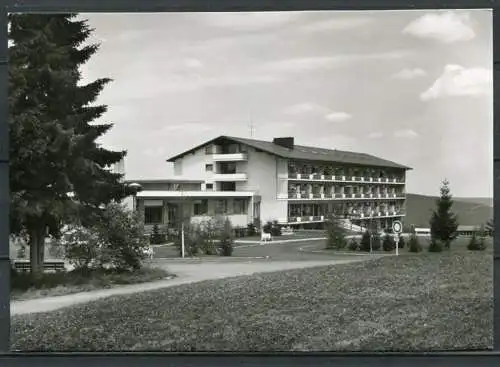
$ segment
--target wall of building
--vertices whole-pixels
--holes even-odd
[[[236,187],[236,191],[248,191],[257,192],[261,197],[261,219],[263,222],[269,220],[285,220],[287,216],[287,202],[282,200],[277,200],[277,192],[278,158],[272,155],[262,152],[257,152],[254,148],[248,147],[248,160],[246,164],[246,171],[249,179],[245,182],[237,182]]]
[[[215,217],[217,199],[213,198],[211,199],[207,199],[208,214],[195,216],[194,213],[194,204],[202,199],[181,200],[177,198],[170,199],[163,199],[163,224],[159,224],[160,227],[166,226],[169,222],[168,213],[168,203],[182,204],[183,210],[186,217],[190,217],[192,222],[200,222]],[[251,214],[250,210],[251,204],[251,199],[247,197],[247,209],[244,214],[234,214],[233,212],[234,198],[222,198],[222,200],[226,200],[227,202],[228,213],[225,215],[230,219],[233,226],[242,227],[246,227],[251,221]],[[150,199],[138,198],[138,207],[144,218],[144,209],[145,201]],[[148,224],[146,227],[146,231],[150,231],[153,226]],[[155,201],[160,199],[151,199]]]
[[[174,164],[174,171],[176,176],[181,176],[186,179],[194,179],[205,180],[213,175],[211,172],[206,172],[205,167],[206,164],[213,164],[212,156],[205,153],[205,148],[201,148],[194,152],[186,155],[183,157],[178,159]]]

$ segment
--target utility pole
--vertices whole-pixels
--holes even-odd
[[[182,183],[180,183],[181,187],[180,186],[181,192],[181,240],[182,258],[186,257],[185,256],[185,241],[184,222],[184,197],[183,192],[184,188]]]

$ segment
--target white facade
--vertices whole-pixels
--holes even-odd
[[[224,214],[238,227],[245,227],[257,218],[262,222],[277,220],[281,223],[293,225],[311,224],[324,222],[328,214],[333,212],[345,215],[354,223],[366,226],[374,220],[379,228],[390,226],[393,220],[400,220],[404,217],[405,195],[405,168],[361,167],[333,162],[289,160],[247,144],[226,140],[206,144],[173,158],[175,176],[174,180],[144,181],[143,189],[137,196],[137,209],[144,211],[147,218],[154,216],[160,225],[168,225],[179,208],[194,221],[200,221],[216,214]],[[146,209],[152,200],[157,200],[155,205],[161,208],[162,216],[159,209]]]

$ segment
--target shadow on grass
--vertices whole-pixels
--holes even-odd
[[[26,273],[11,271],[11,300],[22,300],[61,295],[110,288],[120,285],[136,284],[154,281],[174,276],[163,269],[156,268],[144,267],[135,271],[118,271],[110,269],[96,269],[89,271],[83,271],[75,270],[67,272],[51,273],[46,273],[35,276],[28,272]]]

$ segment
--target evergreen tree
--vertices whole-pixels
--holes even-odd
[[[489,219],[491,220],[488,220],[485,227],[486,233],[487,235],[492,236],[493,236],[494,230],[494,224],[493,219]]]
[[[388,233],[387,232],[384,236],[383,240],[382,245],[383,250],[388,252],[391,251],[395,250],[395,241],[393,237]]]
[[[448,180],[444,180],[440,189],[440,197],[436,202],[436,210],[434,211],[430,220],[431,238],[431,243],[437,246],[444,244],[445,248],[450,248],[450,244],[457,236],[457,229],[458,227],[457,216],[451,212],[453,202]]]
[[[372,248],[372,236],[370,232],[371,231],[366,230],[363,234],[360,243],[360,249],[361,251],[370,252],[370,251]]]
[[[345,248],[347,244],[346,237],[345,229],[341,223],[339,218],[332,214],[326,222],[327,238],[327,243],[326,248],[331,249],[341,249]]]
[[[110,79],[100,79],[85,85],[81,84],[80,66],[87,62],[98,49],[98,45],[84,45],[92,31],[84,20],[77,20],[75,14],[9,14],[10,28],[9,37],[13,44],[9,47],[9,102],[11,217],[11,232],[17,233],[24,229],[28,232],[32,272],[40,272],[44,259],[44,243],[47,233],[58,237],[62,221],[70,217],[90,220],[100,213],[99,206],[119,200],[131,194],[131,190],[121,183],[121,175],[110,172],[109,166],[120,161],[127,153],[109,151],[99,146],[96,140],[111,128],[111,124],[96,125],[90,123],[102,116],[108,107],[92,105]]]

